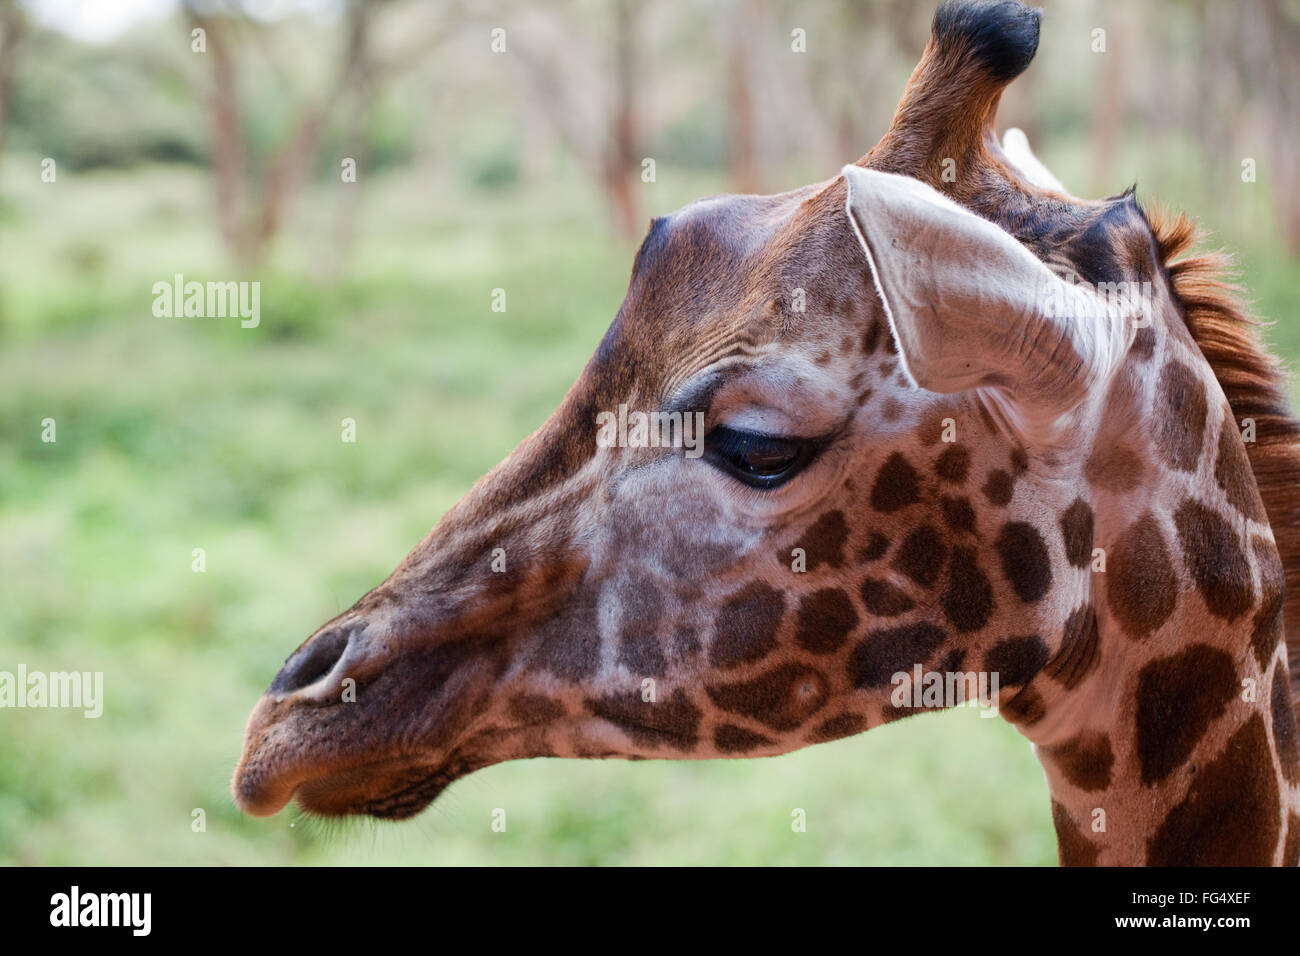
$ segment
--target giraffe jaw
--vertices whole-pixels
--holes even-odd
[[[294,794],[302,811],[316,816],[329,817],[365,815],[378,819],[397,821],[415,816],[431,804],[448,786],[462,775],[451,768],[410,767],[389,772],[382,763],[365,765],[342,773],[310,780],[300,785]]]
[[[335,817],[365,815],[384,820],[402,820],[416,815],[432,803],[451,783],[470,772],[471,767],[461,760],[440,765],[413,764],[410,759],[388,758],[341,767],[315,768],[286,763],[280,766],[242,762],[236,773],[232,789],[235,801],[240,810],[253,816],[270,816],[280,812],[292,799],[304,813],[322,817]]]

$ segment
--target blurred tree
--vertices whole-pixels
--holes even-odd
[[[1093,95],[1090,136],[1091,146],[1091,195],[1103,195],[1114,191],[1114,168],[1120,141],[1125,127],[1130,49],[1140,44],[1143,34],[1140,22],[1140,5],[1125,3],[1116,5],[1112,0],[1100,0],[1096,9],[1097,22],[1105,24],[1106,47],[1098,80]]]
[[[758,193],[761,187],[759,170],[758,146],[755,128],[757,121],[753,94],[754,44],[754,29],[758,14],[759,0],[731,0],[722,22],[726,35],[727,59],[728,140],[727,147],[728,169],[731,188],[738,193]]]
[[[0,0],[0,162],[4,155],[6,124],[15,86],[20,46],[26,34],[26,18],[16,0]]]
[[[380,8],[393,5],[393,0],[346,0],[341,53],[325,94],[298,106],[298,118],[291,131],[267,161],[260,185],[254,183],[242,119],[234,47],[239,37],[259,39],[261,29],[237,2],[215,14],[196,0],[182,0],[192,26],[203,30],[212,67],[210,102],[212,129],[212,160],[219,220],[223,238],[233,259],[243,268],[255,267],[264,259],[310,172],[331,115],[350,103],[350,128],[358,138],[355,151],[364,155],[366,119],[375,106],[382,83],[432,50],[447,31],[447,21],[460,16],[459,5],[450,6],[431,36],[420,36],[410,45],[380,56],[373,45],[374,17]],[[352,243],[352,213],[345,212],[340,224],[344,230],[334,253],[337,258],[345,256]]]
[[[635,239],[641,230],[639,193],[634,188],[640,168],[640,104],[637,94],[645,79],[639,76],[641,46],[638,29],[639,0],[615,0],[601,9],[613,8],[609,19],[596,24],[608,30],[609,38],[604,44],[574,40],[585,33],[573,22],[573,8],[560,5],[548,8],[555,29],[567,39],[557,44],[516,43],[509,49],[524,71],[537,108],[557,136],[589,175],[602,185],[616,231],[624,238]],[[571,60],[579,47],[588,49],[603,47],[609,51],[608,62],[596,68],[611,79],[606,105],[593,111],[582,108],[594,98],[582,71],[572,67]],[[554,54],[565,53],[563,64]]]
[[[426,34],[407,40],[401,48],[382,52],[376,49],[367,2],[349,2],[347,14],[348,49],[345,54],[345,61],[356,65],[349,72],[352,84],[343,122],[345,142],[350,143],[350,155],[358,169],[368,169],[372,139],[370,126],[384,88],[400,71],[413,67],[453,35],[452,25],[462,26],[466,15],[464,6],[458,2],[446,3],[434,27]],[[342,276],[344,266],[356,242],[363,189],[362,181],[340,192],[332,244],[323,257],[324,266],[320,271],[323,276]]]
[[[1257,161],[1259,181],[1270,183],[1281,235],[1291,253],[1300,252],[1300,165],[1296,158],[1300,140],[1295,118],[1300,109],[1300,6],[1284,0],[1261,0],[1241,6],[1217,0],[1195,0],[1196,38],[1200,55],[1198,62],[1199,95],[1193,120],[1218,178],[1236,181],[1241,173],[1241,163],[1247,158]]]
[[[1300,132],[1296,118],[1300,111],[1300,6],[1281,0],[1262,0],[1262,19],[1266,40],[1271,40],[1271,56],[1261,57],[1257,47],[1245,56],[1260,84],[1267,129],[1272,133],[1269,144],[1274,198],[1280,205],[1280,225],[1290,251],[1300,254],[1300,158]]]

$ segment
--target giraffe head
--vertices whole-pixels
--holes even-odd
[[[388,579],[295,650],[252,714],[233,788],[241,808],[272,814],[294,796],[307,811],[399,818],[418,812],[452,781],[490,763],[537,756],[699,758],[773,755],[845,736],[914,712],[916,675],[987,675],[1005,715],[1050,753],[1062,790],[1110,777],[1121,746],[1097,723],[1173,633],[1225,609],[1271,627],[1281,605],[1277,551],[1224,393],[1188,334],[1158,239],[1130,193],[1095,203],[1069,197],[1016,139],[999,146],[992,125],[1001,89],[1025,68],[1037,47],[1039,12],[1009,3],[945,3],[889,131],[877,146],[833,180],[777,196],[704,199],[651,223],[617,318],[558,411],[452,508]],[[1223,542],[1222,504],[1257,524],[1230,569],[1196,556]],[[1211,508],[1180,514],[1172,503],[1218,476],[1224,481]],[[1199,656],[1160,685],[1171,700],[1198,676]],[[1154,774],[1179,754],[1164,741],[1144,758]],[[1057,829],[1076,842],[1077,811],[1061,803]],[[1261,682],[1278,643],[1276,627],[1256,663]],[[1199,467],[1209,428],[1222,466]],[[1173,534],[1183,536],[1189,575],[1171,554]],[[1111,580],[1097,574],[1110,548]]]

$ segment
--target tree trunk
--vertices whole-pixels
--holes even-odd
[[[636,58],[637,50],[634,0],[619,0],[615,16],[615,82],[610,144],[605,167],[605,186],[613,214],[615,227],[623,238],[634,239],[638,233],[639,203],[633,184],[639,165],[636,149],[638,124],[635,82],[637,66]]]
[[[752,0],[733,0],[727,24],[728,59],[727,64],[728,132],[728,170],[731,187],[737,193],[756,193],[760,191],[752,84],[751,61],[753,56],[751,48],[754,8]]]

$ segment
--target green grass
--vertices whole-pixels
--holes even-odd
[[[0,710],[0,862],[49,864],[240,863],[1054,863],[1046,786],[1028,745],[1009,725],[964,711],[910,720],[774,760],[669,763],[535,760],[491,768],[457,784],[433,809],[405,825],[327,827],[289,812],[267,821],[241,817],[226,791],[249,710],[289,651],[317,626],[379,582],[469,485],[548,415],[585,363],[621,302],[634,250],[607,237],[594,199],[571,184],[488,195],[406,173],[368,187],[364,242],[345,278],[321,277],[332,196],[313,196],[261,279],[263,326],[244,331],[235,320],[155,319],[150,286],[178,271],[195,280],[232,278],[217,246],[206,184],[198,173],[165,168],[76,176],[41,185],[31,156],[7,160],[0,254],[0,668],[103,670],[107,705],[98,721],[60,710]],[[1263,301],[1294,307],[1295,264],[1259,246],[1247,251],[1264,278]],[[662,168],[649,211],[657,214],[719,188],[716,182],[683,179]],[[508,313],[489,312],[491,289],[507,288]],[[358,443],[339,441],[342,418],[357,420]],[[1290,355],[1300,352],[1294,324],[1278,333]],[[40,442],[42,419],[57,420],[57,443]],[[192,549],[205,549],[207,573],[191,572]],[[794,809],[807,811],[807,832],[792,832]],[[490,828],[494,808],[508,813],[505,833]],[[206,812],[206,833],[190,829],[194,809]]]

